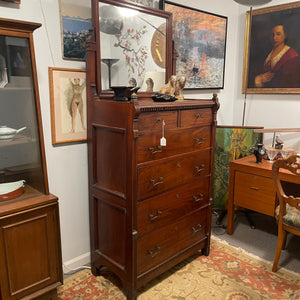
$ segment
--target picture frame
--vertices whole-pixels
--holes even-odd
[[[18,4],[22,3],[21,2],[21,0],[0,0],[1,3],[1,1],[4,2],[8,2]]]
[[[293,93],[300,93],[300,42],[299,38],[300,32],[300,1],[279,5],[253,10],[251,15],[249,10],[246,15],[245,41],[244,52],[242,92],[252,94],[270,94]],[[286,39],[283,38],[284,43],[278,42],[274,46],[272,41],[273,31],[278,35],[284,34]],[[278,49],[282,49],[275,57],[271,59],[271,51],[274,50],[273,55]],[[263,74],[270,75],[264,77]]]
[[[160,9],[161,5],[161,0],[127,0],[131,2],[132,2],[146,6],[153,8],[155,8]]]
[[[87,137],[86,123],[87,119],[86,106],[86,71],[82,69],[72,69],[49,67],[48,71],[49,73],[50,97],[51,119],[52,140],[52,144],[57,144],[75,142],[86,141]]]
[[[167,1],[162,1],[163,10],[173,13],[173,37],[176,54],[176,75],[180,76],[182,75],[186,77],[185,89],[224,89],[224,83],[225,59],[227,31],[227,17],[192,8]]]
[[[229,178],[230,166],[230,162],[253,154],[253,150],[258,143],[263,143],[263,133],[256,133],[255,129],[264,129],[260,126],[236,126],[218,125],[216,128],[216,135],[215,148],[214,161],[213,184],[212,192],[213,198],[212,205],[214,209],[227,210]]]
[[[29,48],[25,46],[9,45],[8,48],[9,54],[10,74],[12,76],[31,76],[32,71],[31,68],[31,60]]]
[[[71,0],[59,0],[59,6],[61,29],[62,51],[62,55],[63,59],[71,60],[85,61],[86,41],[89,35],[89,30],[92,26],[91,11],[91,1]]]

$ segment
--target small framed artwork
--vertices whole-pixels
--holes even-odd
[[[135,3],[142,4],[142,5],[154,8],[160,8],[161,3],[160,5],[161,0],[160,1],[158,0],[128,0]]]
[[[54,68],[50,67],[49,70],[50,94],[51,112],[52,144],[54,144],[84,141],[87,139],[86,123],[86,70],[76,69]]]
[[[63,59],[74,60],[85,60],[86,42],[89,34],[89,30],[92,26],[91,17],[91,1],[71,0],[59,0],[60,8],[61,31]]]
[[[28,47],[12,45],[9,45],[8,47],[10,59],[10,71],[11,71],[10,75],[13,76],[31,76],[32,71],[31,66],[31,61],[30,52]]]
[[[163,6],[164,10],[173,13],[173,37],[176,54],[176,75],[182,75],[186,77],[185,89],[222,89],[224,84],[225,55],[227,30],[227,17],[206,12],[185,6],[176,4],[168,1],[163,1]]]
[[[1,1],[4,2],[8,2],[18,4],[22,3],[21,2],[21,0],[0,0],[1,3]]]
[[[277,93],[300,93],[300,55],[300,1],[287,4],[273,6],[261,9],[253,10],[251,15],[247,11],[244,57],[243,80],[243,92],[250,93],[270,94]]]

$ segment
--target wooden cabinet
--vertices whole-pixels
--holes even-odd
[[[59,217],[57,197],[50,194],[32,198],[30,195],[32,191],[27,187],[24,194],[17,198],[0,203],[0,267],[1,271],[0,276],[1,289],[0,298],[4,300],[15,299],[56,299],[56,289],[61,283],[62,274],[61,265]]]
[[[234,210],[236,206],[252,210],[270,216],[274,216],[275,210],[278,203],[275,186],[272,177],[272,163],[263,159],[261,164],[256,163],[256,159],[254,155],[253,155],[230,162],[230,170],[229,191],[228,206],[227,233],[231,235],[234,230]],[[287,194],[291,191],[293,193],[300,189],[296,186],[300,184],[298,177],[288,172],[281,171],[279,175],[282,181]]]
[[[129,300],[136,298],[136,290],[147,282],[197,251],[201,250],[207,256],[209,252],[211,225],[211,193],[216,115],[218,104],[216,96],[211,100],[185,100],[172,103],[156,103],[149,99],[121,102],[94,97],[88,100],[88,133],[89,163],[92,270],[95,275],[99,274],[100,268],[106,266],[116,273],[122,281]],[[160,146],[163,121],[165,125],[164,135],[167,142],[167,146]]]
[[[57,299],[56,287],[63,283],[58,204],[58,198],[49,193],[44,146],[36,70],[33,40],[33,32],[42,24],[0,18],[0,97],[1,101],[0,118],[0,241],[0,300],[30,299]],[[19,182],[23,184],[17,189],[12,188]]]
[[[157,276],[193,254],[201,252],[208,256],[210,247],[212,179],[216,118],[219,105],[216,95],[212,99],[190,100],[180,100],[173,102],[154,102],[151,97],[153,92],[138,92],[138,97],[127,101],[115,101],[113,92],[102,88],[107,87],[107,69],[103,63],[107,60],[107,55],[116,55],[117,51],[108,52],[108,40],[114,41],[114,36],[110,35],[106,24],[105,11],[118,12],[120,7],[133,10],[135,26],[142,20],[145,33],[147,37],[137,44],[144,49],[149,47],[155,28],[166,28],[160,47],[166,53],[165,70],[161,70],[167,82],[172,74],[172,25],[171,14],[164,11],[131,4],[127,1],[105,0],[93,0],[92,5],[92,17],[93,29],[88,44],[86,56],[88,96],[87,102],[89,185],[91,258],[92,272],[98,276],[103,265],[119,276],[128,299],[136,299],[138,289]],[[123,51],[117,60],[121,63],[111,73],[111,81],[120,84],[116,78],[125,82],[135,68],[135,60],[126,55],[128,64],[124,68]],[[149,53],[145,51],[147,63],[142,64],[147,72],[160,76]],[[135,79],[141,82],[147,79],[142,72]],[[117,23],[128,22],[118,14]],[[163,135],[166,139],[166,147],[160,141]],[[165,84],[162,80],[156,84]]]

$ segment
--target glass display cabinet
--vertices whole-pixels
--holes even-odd
[[[57,197],[49,193],[42,128],[33,39],[33,33],[41,24],[0,18],[0,163],[0,299],[19,299],[24,297],[50,299],[56,294],[56,287],[62,283],[62,271],[58,201]]]

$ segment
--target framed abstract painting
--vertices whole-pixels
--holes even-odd
[[[268,7],[261,9],[253,10],[251,15],[247,11],[245,39],[243,79],[243,92],[250,93],[268,94],[293,93],[300,93],[300,1]]]
[[[199,10],[167,1],[163,1],[162,5],[165,11],[173,13],[173,37],[176,54],[176,75],[182,75],[186,77],[186,82],[185,89],[223,89],[224,83],[225,55],[226,47],[227,25],[227,17]]]

